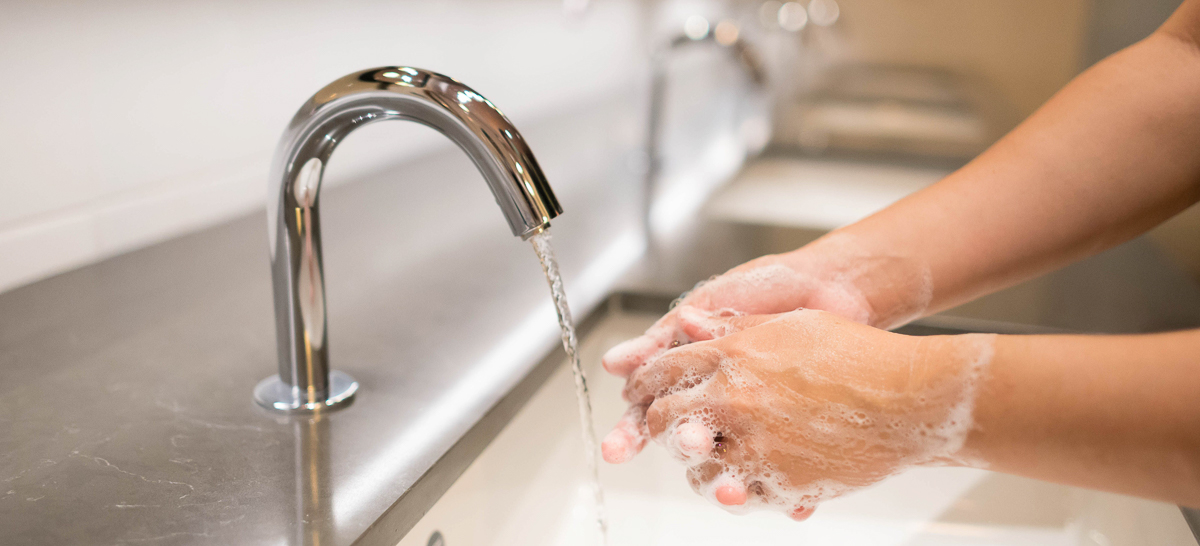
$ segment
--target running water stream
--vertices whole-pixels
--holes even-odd
[[[598,448],[586,378],[577,351],[577,339],[562,280],[550,241],[550,234],[548,230],[533,236],[530,240],[538,257],[550,287],[562,335],[562,342],[573,372],[584,444],[594,497],[596,521],[600,537],[601,546],[607,546],[607,522],[605,514],[604,498],[598,475]]]

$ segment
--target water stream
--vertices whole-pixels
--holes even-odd
[[[603,491],[599,481],[597,440],[592,417],[592,412],[586,378],[577,353],[577,339],[562,280],[550,241],[550,234],[548,230],[529,238],[532,244],[549,283],[562,335],[562,342],[573,372],[584,444],[594,497],[595,513],[601,546],[607,545],[607,524]]]

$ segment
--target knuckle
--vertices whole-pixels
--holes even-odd
[[[710,460],[688,468],[687,474],[689,479],[694,488],[711,482],[719,476],[723,469],[722,463]]]
[[[642,402],[647,396],[644,385],[639,379],[631,378],[627,383],[623,391],[623,398],[628,402],[632,404],[637,404]]]
[[[646,413],[646,423],[651,436],[657,436],[663,432],[672,420],[669,414],[666,401],[661,400],[656,400],[651,404]]]
[[[737,416],[750,414],[754,412],[757,406],[751,401],[743,399],[739,397],[732,397],[722,400],[721,404],[725,412]]]

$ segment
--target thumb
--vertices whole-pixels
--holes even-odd
[[[760,315],[740,315],[730,310],[711,312],[690,306],[682,305],[677,308],[679,326],[690,341],[706,341],[723,337],[773,320],[779,316],[774,314]]]

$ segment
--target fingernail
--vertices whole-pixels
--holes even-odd
[[[729,483],[718,486],[715,492],[715,496],[718,502],[727,506],[739,506],[745,504],[747,497],[747,493],[745,487],[738,483]]]
[[[800,522],[807,520],[813,515],[815,508],[802,506],[792,510],[788,515],[792,519],[795,521]]]

